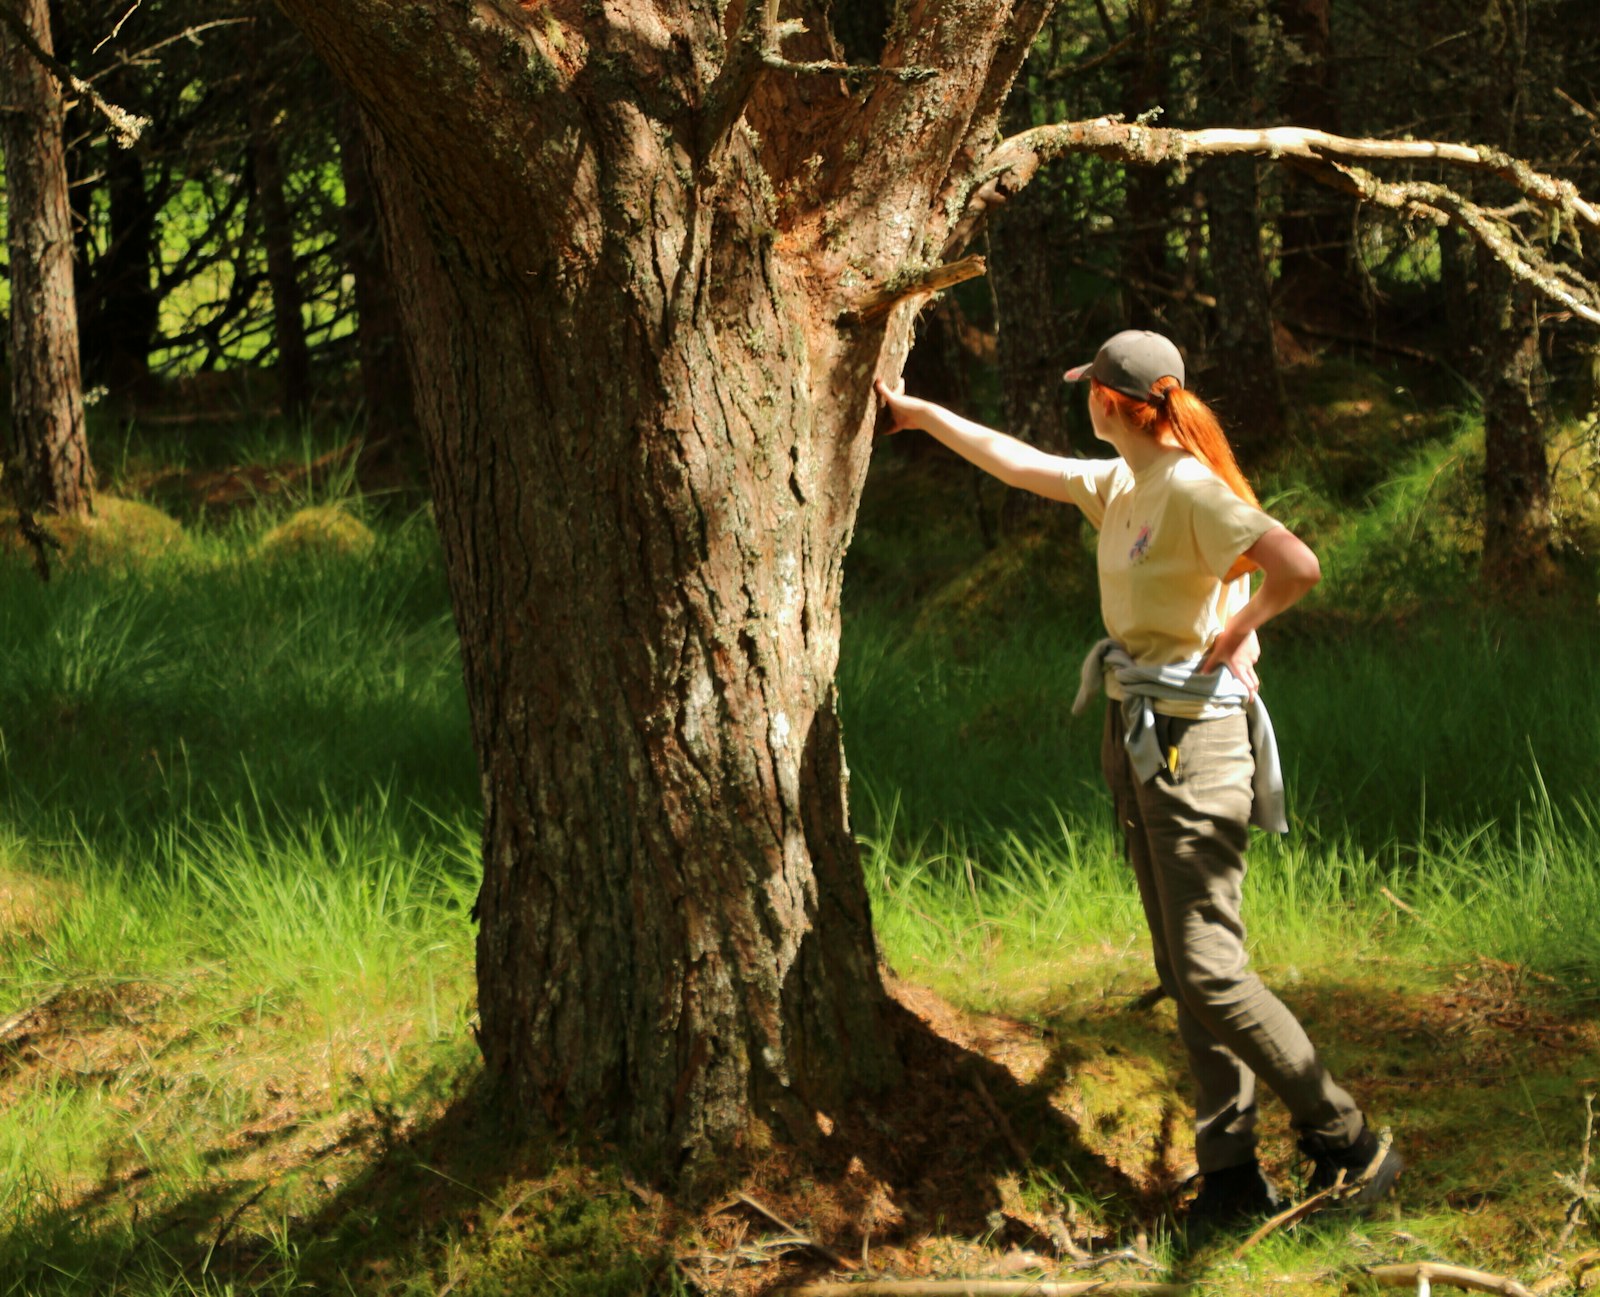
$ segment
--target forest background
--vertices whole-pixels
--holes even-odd
[[[755,1291],[845,1266],[886,1274],[1186,1279],[1223,1290],[1334,1291],[1365,1283],[1382,1263],[1464,1261],[1549,1292],[1583,1288],[1598,1257],[1588,1165],[1599,1051],[1600,835],[1594,650],[1600,570],[1595,325],[1542,299],[1461,234],[1314,186],[1270,158],[1217,157],[1162,171],[1085,156],[1058,162],[984,222],[986,273],[926,307],[906,374],[911,388],[1061,453],[1098,453],[1059,373],[1125,324],[1177,337],[1267,506],[1323,556],[1324,586],[1269,636],[1262,670],[1291,768],[1295,833],[1257,846],[1249,901],[1256,955],[1413,1160],[1392,1215],[1282,1231],[1240,1256],[1179,1257],[1167,1226],[1184,1193],[1186,1085],[1167,1006],[1149,1003],[1144,938],[1095,776],[1096,726],[1067,716],[1080,651],[1096,634],[1091,536],[907,436],[878,445],[847,570],[841,688],[856,829],[895,994],[974,1059],[899,1124],[834,1117],[857,1147],[850,1157],[753,1149],[742,1199],[685,1209],[580,1140],[509,1152],[476,1107],[471,920],[482,813],[453,626],[356,106],[273,7],[63,2],[49,7],[56,59],[145,125],[126,147],[86,91],[63,116],[82,423],[56,499],[33,489],[14,440],[0,588],[0,807],[0,1291]],[[1109,114],[1186,127],[1291,123],[1371,139],[1486,143],[1600,194],[1600,26],[1587,3],[1170,3],[1058,5],[1006,106],[1006,131]],[[1471,192],[1513,237],[1582,269],[1584,239],[1481,180]],[[8,133],[9,282],[19,257]],[[871,53],[846,11],[835,25],[852,56]],[[1280,1115],[1273,1171],[1293,1181]]]

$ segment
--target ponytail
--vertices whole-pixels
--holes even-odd
[[[1178,378],[1168,375],[1151,384],[1152,399],[1138,400],[1091,379],[1091,398],[1099,401],[1103,412],[1120,418],[1125,425],[1155,438],[1167,437],[1201,462],[1226,483],[1239,498],[1258,508],[1259,500],[1241,470],[1232,449],[1214,413],[1200,397],[1182,386]],[[1224,578],[1227,583],[1259,567],[1241,554]]]

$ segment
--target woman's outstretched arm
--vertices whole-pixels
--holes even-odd
[[[1064,473],[1071,461],[1039,450],[1015,438],[963,418],[934,403],[905,395],[902,382],[891,388],[879,378],[874,386],[891,419],[890,433],[910,428],[926,432],[973,464],[1008,484],[1052,499],[1071,502]]]

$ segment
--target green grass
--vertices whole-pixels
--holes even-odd
[[[337,481],[313,496],[267,499],[143,563],[68,566],[46,587],[19,561],[0,569],[0,1025],[0,1152],[0,1293],[559,1292],[621,1294],[682,1290],[669,1253],[701,1227],[636,1202],[604,1156],[508,1144],[474,1092],[472,900],[477,882],[478,786],[440,557],[428,519],[373,507]],[[1335,1291],[1362,1259],[1435,1256],[1534,1276],[1556,1231],[1582,1133],[1582,1088],[1600,1074],[1599,690],[1592,688],[1595,611],[1568,603],[1507,614],[1477,603],[1446,480],[1472,439],[1454,424],[1385,476],[1342,465],[1367,494],[1340,513],[1327,481],[1298,488],[1330,575],[1315,604],[1268,635],[1262,670],[1290,773],[1295,833],[1254,843],[1246,904],[1254,959],[1413,1158],[1394,1217],[1302,1229],[1264,1244],[1241,1264],[1202,1257],[1197,1274],[1219,1291]],[[1077,531],[985,558],[966,516],[968,485],[913,460],[875,469],[855,553],[840,679],[857,822],[882,948],[899,975],[1008,1030],[1043,1070],[1028,1084],[1077,1122],[1088,1152],[1146,1182],[1181,1176],[1186,1088],[1169,1006],[1129,1011],[1152,980],[1140,916],[1098,776],[1099,713],[1070,717],[1080,655],[1098,632]],[[1179,1262],[1147,1208],[1083,1188],[1067,1165],[1040,1156],[1006,1191],[1033,1210],[1066,1209],[1104,1240],[1153,1224],[1158,1257]],[[332,502],[373,529],[371,549],[265,552],[261,540],[292,508]],[[920,1257],[956,1274],[992,1260],[998,1237],[955,1238],[929,1222]],[[1382,568],[1426,532],[1437,569]],[[1273,1172],[1292,1178],[1282,1117],[1267,1109]],[[315,451],[264,427],[259,453],[275,461]],[[122,459],[130,478],[163,454],[134,437]]]

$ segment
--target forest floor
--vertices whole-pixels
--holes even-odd
[[[1600,694],[1592,685],[1595,562],[1575,545],[1570,588],[1506,611],[1472,594],[1471,427],[1444,419],[1410,435],[1407,464],[1375,471],[1349,429],[1321,429],[1338,446],[1301,480],[1277,470],[1271,506],[1314,539],[1333,587],[1269,644],[1270,688],[1297,793],[1289,843],[1256,842],[1249,897],[1253,959],[1409,1162],[1394,1198],[1362,1217],[1335,1210],[1186,1255],[1179,1232],[1192,1158],[1186,1073],[1169,1003],[1151,1000],[1146,944],[1093,771],[1095,735],[1064,712],[1080,645],[1093,626],[1092,580],[1074,534],[1025,530],[984,547],[1000,505],[936,458],[898,447],[874,467],[851,573],[841,684],[864,860],[904,1043],[902,1083],[869,1108],[816,1115],[816,1132],[751,1135],[734,1194],[692,1211],[630,1177],[603,1142],[509,1140],[476,1089],[470,906],[476,885],[477,789],[437,541],[412,503],[362,497],[344,437],[299,447],[265,436],[252,456],[182,457],[132,441],[106,479],[144,545],[100,537],[41,586],[26,563],[0,557],[0,1294],[376,1293],[772,1294],[807,1283],[869,1279],[1191,1285],[1197,1292],[1327,1294],[1373,1289],[1375,1267],[1423,1262],[1469,1266],[1543,1294],[1600,1288],[1592,1107],[1600,1082]],[[1291,1197],[1304,1184],[1280,1108],[1263,1102],[1264,1165]],[[1355,374],[1350,420],[1370,419],[1394,383]]]

